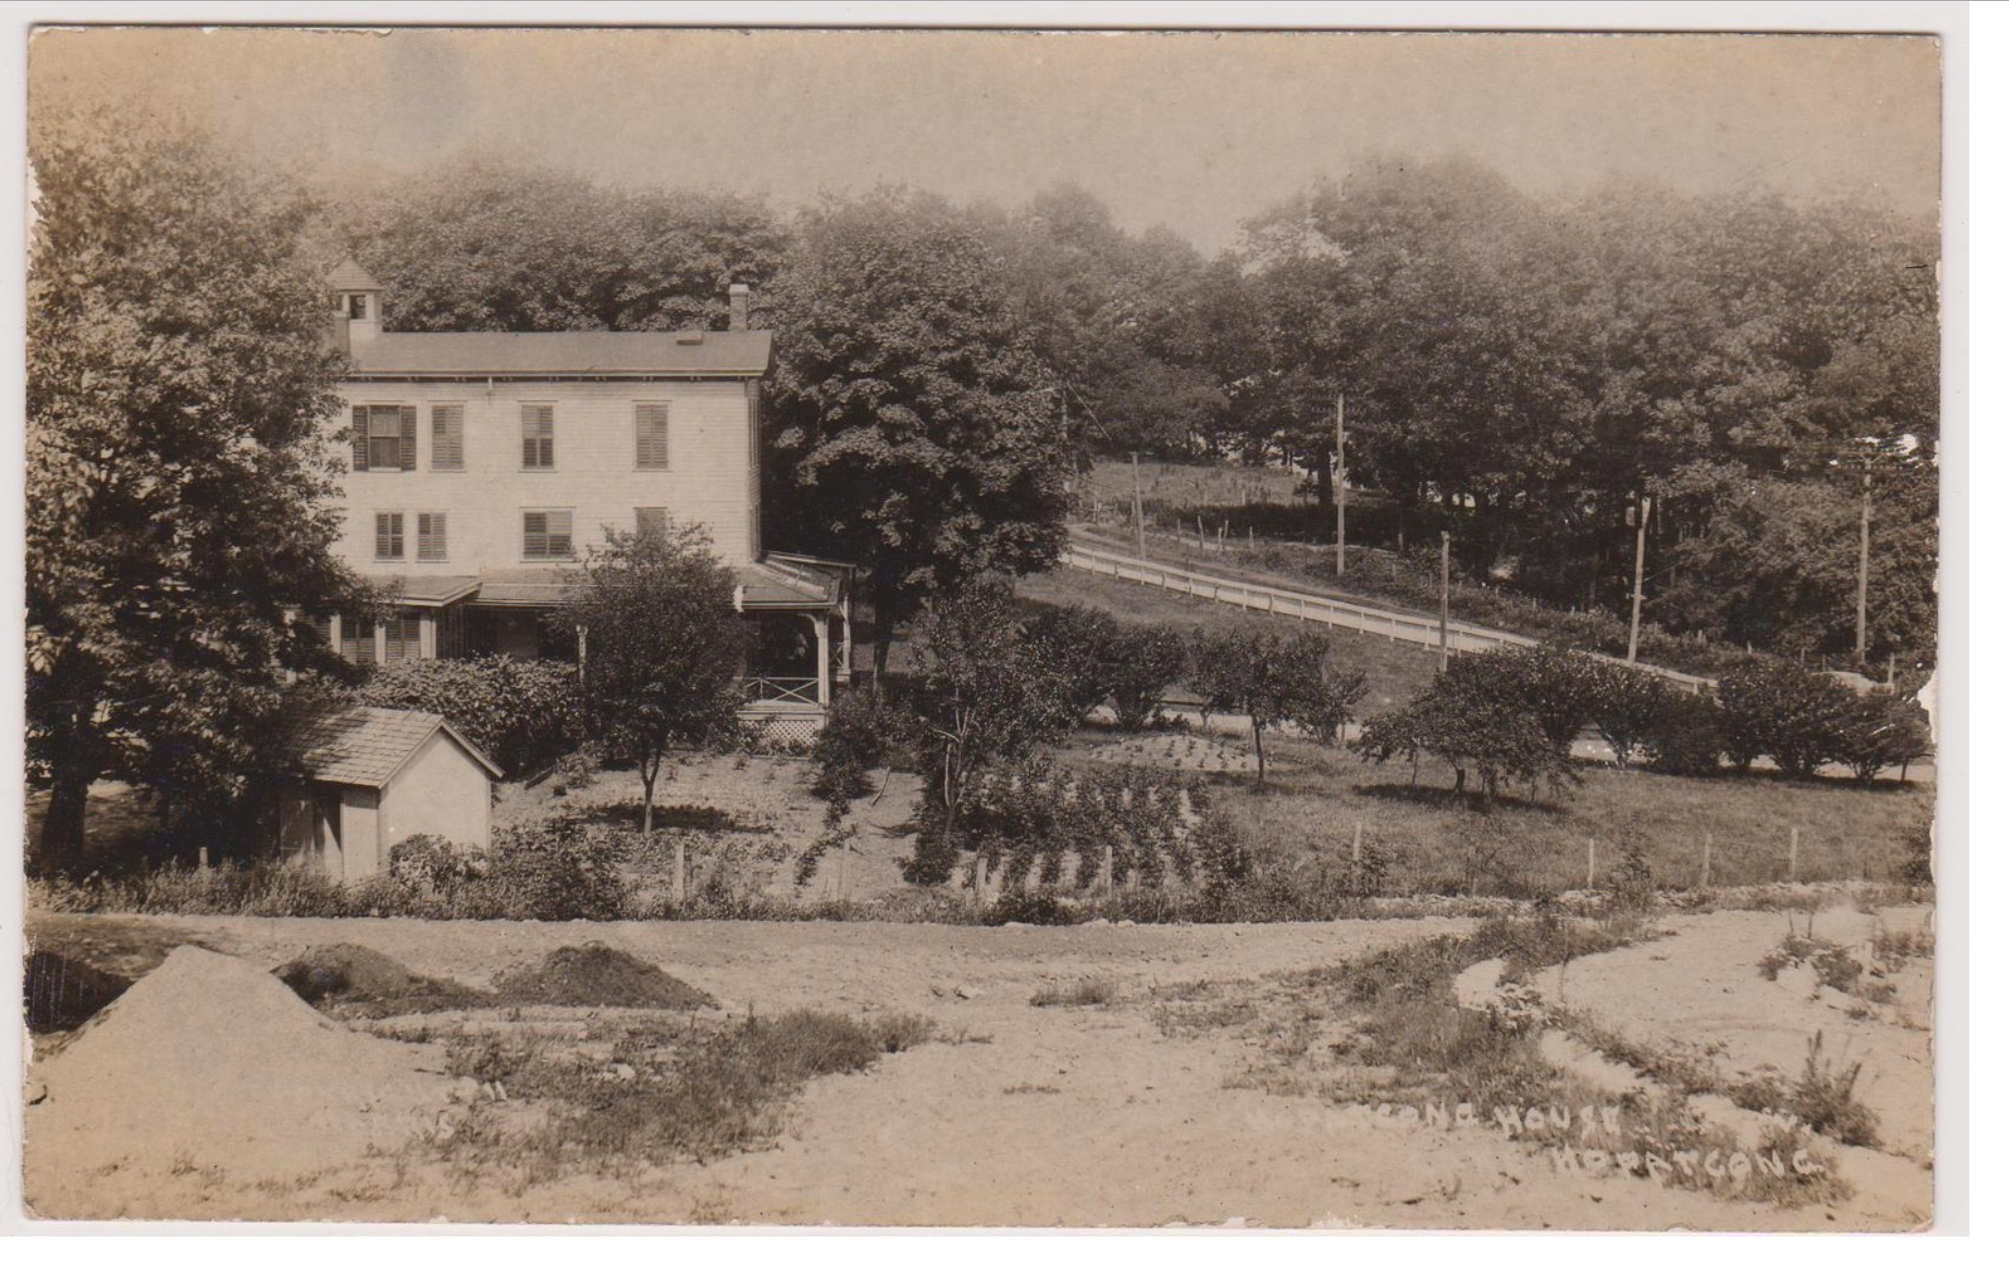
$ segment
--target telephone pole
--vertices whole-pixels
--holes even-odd
[[[1867,593],[1870,558],[1872,451],[1865,452],[1860,523],[1860,542],[1856,610],[1856,622],[1854,656],[1859,671],[1866,658],[1867,620]]]
[[[1643,596],[1643,570],[1648,520],[1651,509],[1651,496],[1643,496],[1637,508],[1638,522],[1627,663],[1632,664],[1636,663]]]
[[[1343,579],[1346,569],[1346,479],[1345,456],[1345,395],[1340,393],[1336,401],[1336,451],[1334,467],[1334,495],[1336,510],[1336,577]]]
[[[1131,455],[1133,478],[1133,518],[1135,525],[1138,557],[1147,557],[1146,552],[1141,492],[1141,476],[1138,453],[1133,451]]]
[[[1451,535],[1447,530],[1441,533],[1440,580],[1440,620],[1439,673],[1448,670],[1449,587],[1450,583],[1450,557]]]

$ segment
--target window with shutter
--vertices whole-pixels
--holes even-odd
[[[663,507],[639,507],[635,509],[637,535],[644,537],[661,537],[667,534],[667,509]]]
[[[369,459],[369,410],[365,406],[357,405],[352,408],[352,468],[357,471],[366,471],[370,468]]]
[[[448,558],[447,543],[447,515],[443,512],[422,512],[417,515],[417,560],[422,561],[444,561]]]
[[[344,614],[341,618],[341,655],[355,664],[372,665],[376,663],[376,625],[354,614]]]
[[[372,470],[398,470],[412,467],[405,464],[408,451],[408,442],[415,443],[415,439],[408,439],[408,430],[415,433],[416,409],[410,406],[388,405],[372,405],[357,412],[367,412],[367,460],[361,468]],[[408,453],[415,462],[415,448]]]
[[[415,611],[405,610],[393,614],[384,621],[384,663],[389,664],[420,659],[419,632],[419,617]]]
[[[570,559],[572,555],[572,515],[570,510],[524,511],[523,520],[524,557],[528,560]]]
[[[375,557],[380,560],[401,560],[404,556],[404,529],[402,513],[377,513],[376,518],[376,534]]]
[[[399,455],[398,468],[407,471],[417,470],[417,439],[418,414],[416,405],[404,405],[399,407]]]
[[[667,470],[669,466],[669,406],[662,403],[642,403],[635,405],[635,465],[638,470]]]
[[[552,405],[523,404],[522,409],[523,468],[528,469],[554,469],[554,410]]]
[[[457,471],[463,469],[464,404],[436,404],[431,407],[431,467],[435,470]]]

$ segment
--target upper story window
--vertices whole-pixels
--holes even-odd
[[[447,541],[447,514],[443,512],[419,512],[417,516],[417,560],[422,561],[444,561],[448,558]]]
[[[572,558],[572,512],[568,510],[538,510],[523,512],[523,555],[526,560],[568,560]]]
[[[380,560],[401,560],[405,557],[403,513],[399,512],[375,514],[375,557]]]
[[[353,468],[359,471],[415,470],[417,459],[417,409],[415,405],[355,405],[352,409]]]
[[[555,464],[554,437],[554,407],[548,404],[523,404],[521,408],[523,463],[523,469],[552,469]]]
[[[464,404],[436,404],[431,406],[431,468],[436,471],[458,471],[464,468]]]
[[[368,296],[364,293],[346,294],[346,311],[348,319],[357,320],[364,320],[368,318]]]
[[[665,403],[637,403],[635,407],[635,467],[639,470],[663,471],[669,469],[669,405]]]

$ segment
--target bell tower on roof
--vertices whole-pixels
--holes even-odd
[[[382,286],[352,259],[348,259],[335,269],[329,279],[338,321],[346,324],[350,345],[375,338],[382,333]]]

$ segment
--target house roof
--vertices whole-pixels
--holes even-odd
[[[353,259],[348,259],[334,269],[327,282],[331,290],[348,292],[361,291],[382,291],[382,287]]]
[[[501,770],[439,714],[365,706],[350,706],[300,724],[291,740],[300,757],[299,771],[312,780],[381,789],[388,784],[436,733],[443,731],[495,778],[501,778]]]
[[[430,376],[679,375],[683,376],[754,377],[765,375],[772,363],[772,333],[751,331],[701,332],[389,333],[353,342],[351,356],[358,375],[367,377]]]

